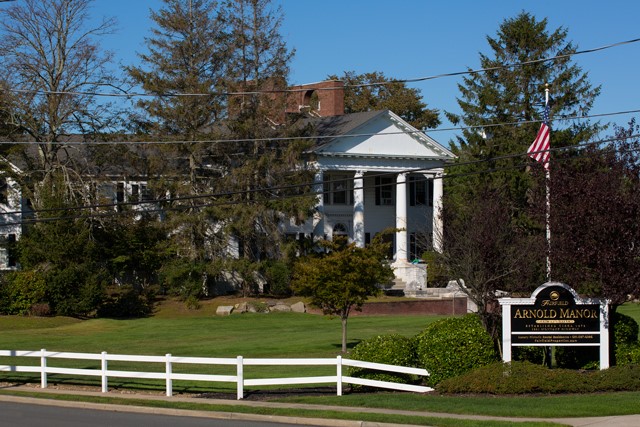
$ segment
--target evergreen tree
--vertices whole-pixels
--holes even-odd
[[[109,279],[106,269],[104,249],[95,238],[94,224],[92,219],[76,210],[65,201],[65,177],[58,173],[51,175],[52,185],[42,188],[40,194],[43,205],[49,208],[45,211],[38,212],[38,220],[21,237],[17,243],[18,261],[24,271],[33,274],[35,278],[44,281],[46,287],[43,302],[47,303],[51,314],[69,316],[87,316],[97,309],[103,300],[105,287]],[[19,274],[12,279],[20,280]]]
[[[234,145],[235,153],[240,153],[228,176],[219,182],[228,190],[232,189],[236,194],[233,198],[231,221],[227,223],[227,230],[242,242],[242,255],[250,260],[278,259],[284,256],[285,246],[278,228],[282,221],[292,219],[299,221],[307,218],[315,201],[313,197],[303,197],[304,188],[291,187],[297,183],[311,183],[314,179],[309,171],[300,169],[302,154],[310,145],[302,140],[280,138],[299,136],[300,132],[287,126],[284,115],[286,96],[282,91],[287,88],[289,65],[293,52],[288,49],[280,33],[280,28],[283,16],[280,7],[273,7],[271,0],[229,0],[226,4],[226,11],[230,28],[230,45],[232,52],[226,84],[229,92],[241,94],[230,96],[228,126],[233,136],[245,142]]]
[[[226,114],[226,100],[220,93],[223,88],[221,83],[228,66],[228,39],[220,3],[215,0],[165,0],[161,10],[150,12],[155,25],[151,36],[145,40],[149,53],[139,55],[143,65],[126,68],[133,81],[155,98],[138,100],[137,106],[143,110],[142,129],[154,138],[178,141],[172,144],[164,144],[147,153],[150,160],[140,172],[148,177],[155,196],[169,192],[172,201],[166,203],[165,227],[172,238],[158,249],[175,257],[166,268],[182,269],[183,265],[198,265],[195,282],[201,283],[207,272],[212,256],[214,239],[211,225],[221,218],[212,218],[206,210],[201,209],[201,196],[212,192],[212,180],[216,178],[222,167],[220,158],[225,148],[203,141],[211,139],[221,127],[220,123]]]
[[[470,297],[483,309],[480,314],[488,331],[495,337],[497,317],[491,308],[497,309],[496,291],[530,290],[545,280],[544,203],[532,203],[532,197],[545,189],[543,168],[524,155],[536,135],[544,106],[545,88],[549,87],[553,100],[550,105],[552,124],[551,147],[572,146],[588,138],[599,130],[599,125],[567,124],[559,117],[587,115],[600,89],[589,84],[588,75],[567,56],[576,51],[575,45],[567,40],[567,29],[548,30],[546,19],[540,20],[523,11],[516,18],[506,19],[500,26],[495,37],[487,37],[492,55],[480,54],[480,68],[487,70],[470,74],[459,86],[462,95],[458,102],[462,111],[460,115],[446,114],[455,123],[461,123],[468,127],[451,147],[457,157],[457,165],[449,169],[445,189],[444,218],[449,234],[456,231],[465,236],[445,239],[443,259],[452,278],[463,278]],[[491,195],[490,204],[498,207],[503,219],[498,225],[492,221],[478,221],[478,215],[487,201],[487,194]],[[477,237],[493,234],[500,237],[491,253],[503,255],[484,257]],[[460,254],[465,254],[474,267],[473,277],[465,277],[465,262],[460,262]],[[470,238],[476,246],[476,254],[463,247]],[[521,248],[527,248],[530,252],[523,254]],[[487,234],[477,229],[487,228]],[[548,61],[543,59],[558,56]]]
[[[151,18],[155,24],[151,36],[145,40],[149,53],[139,55],[143,66],[130,66],[127,70],[134,82],[142,86],[145,92],[157,95],[151,99],[140,99],[136,105],[144,110],[149,121],[148,127],[156,136],[174,138],[187,142],[168,146],[166,155],[171,159],[177,159],[173,166],[177,168],[188,164],[190,190],[197,191],[198,173],[208,159],[207,145],[196,141],[210,136],[218,122],[224,116],[225,100],[219,93],[221,88],[220,84],[227,66],[225,29],[217,0],[164,0],[164,7],[158,11],[151,11]]]
[[[422,101],[420,91],[416,89],[407,87],[406,83],[387,78],[382,72],[373,72],[361,74],[357,74],[353,71],[345,71],[342,76],[331,75],[329,79],[345,81],[345,113],[351,113],[387,109],[391,110],[417,129],[434,128],[440,124],[439,111],[434,109],[428,109],[426,104]],[[378,84],[384,82],[386,84]]]
[[[514,168],[524,164],[524,157],[494,160],[498,156],[524,154],[536,135],[545,101],[545,89],[548,85],[552,99],[550,106],[553,134],[552,147],[572,145],[589,138],[599,129],[597,125],[580,125],[573,122],[566,123],[560,117],[587,115],[601,89],[589,83],[588,76],[568,55],[576,51],[576,46],[567,40],[566,28],[548,29],[546,19],[539,20],[524,11],[514,18],[506,19],[500,26],[495,37],[486,37],[491,49],[491,55],[480,54],[480,68],[488,71],[474,73],[464,79],[459,86],[462,96],[457,100],[462,111],[459,115],[447,113],[451,122],[469,127],[463,131],[463,136],[452,144],[452,149],[458,157],[458,163],[466,165],[455,168],[454,173],[476,172],[496,169],[492,174],[480,174],[461,180],[455,180],[456,185],[448,187],[449,193],[460,195],[463,199],[478,186],[488,185],[496,187],[507,186],[510,203],[516,211],[526,206],[526,193],[530,183],[529,176]],[[559,56],[559,58],[547,61],[542,59]]]

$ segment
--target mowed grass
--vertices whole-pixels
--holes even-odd
[[[182,315],[180,305],[174,305],[168,310],[162,310],[154,317],[130,320],[95,319],[83,321],[65,318],[42,318],[0,317],[0,349],[35,350],[42,348],[57,351],[99,352],[160,355],[168,353],[178,356],[232,357],[239,355],[246,357],[334,357],[340,353],[340,320],[317,315],[285,313],[271,314],[247,314],[218,317],[211,315],[213,309],[209,307]],[[579,395],[541,396],[446,396],[382,392],[378,393],[354,393],[343,396],[297,397],[285,400],[307,403],[394,409],[517,417],[576,417],[618,415],[640,413],[640,393],[601,393]],[[349,321],[349,345],[379,334],[394,333],[411,336],[441,317],[435,316],[354,316]],[[234,392],[235,384],[202,385],[175,381],[174,392]],[[261,368],[261,376],[286,376],[331,375],[334,369],[312,368],[303,372],[276,368]],[[162,382],[110,379],[110,387],[164,390]],[[444,425],[467,425],[462,420],[411,419],[411,424]],[[627,304],[618,310],[640,321],[640,305]],[[90,378],[63,379],[52,375],[50,381],[81,383],[97,385],[97,380]],[[499,422],[472,422],[468,425],[507,425]],[[209,367],[195,366],[198,372],[216,373]],[[0,378],[10,379],[17,374],[0,373]],[[257,377],[252,370],[246,367],[246,377]],[[90,362],[82,362],[79,366],[98,368]],[[64,366],[72,361],[60,360],[55,366]],[[371,420],[391,422],[374,416]],[[6,364],[8,358],[1,358],[0,364]],[[39,364],[39,359],[33,359],[30,364]],[[344,418],[337,412],[334,418]],[[39,383],[38,376],[31,380]],[[300,416],[315,416],[310,413]]]
[[[247,357],[334,357],[340,353],[341,326],[339,319],[310,314],[280,313],[263,314],[247,313],[225,317],[208,316],[204,317],[166,318],[153,317],[127,320],[95,319],[83,321],[67,320],[61,321],[57,318],[30,319],[0,316],[0,348],[15,350],[38,350],[42,348],[53,351],[96,352],[154,355],[172,354],[181,356],[234,357],[240,355]],[[362,340],[381,334],[396,333],[408,336],[415,335],[439,316],[363,316],[350,318],[348,324],[349,345],[353,346]],[[17,327],[23,321],[29,325]]]
[[[231,358],[242,356],[246,358],[282,358],[335,357],[340,354],[341,325],[339,319],[311,314],[285,313],[247,313],[223,317],[211,315],[211,309],[193,310],[186,316],[177,313],[175,304],[168,310],[160,310],[158,316],[131,320],[95,319],[82,321],[60,318],[28,318],[8,316],[0,317],[0,350],[38,350],[97,353],[102,352],[133,355],[161,355]],[[362,340],[381,334],[395,333],[410,336],[417,334],[440,316],[353,316],[348,323],[349,346],[353,346]],[[302,366],[293,375],[289,367],[267,366],[253,367],[248,365],[245,369],[245,378],[335,375],[335,367]],[[235,388],[235,384],[176,381],[174,385],[176,392],[229,392]],[[164,386],[162,381],[109,378],[110,386],[114,388],[141,388],[162,390]],[[174,372],[184,372],[235,375],[235,366],[175,365]],[[109,362],[109,369],[120,370],[163,371],[165,365],[158,363]],[[52,359],[48,366],[99,369],[99,361]],[[50,383],[99,384],[99,378],[50,375]],[[39,365],[39,358],[0,358],[1,365]],[[0,379],[39,382],[35,374],[0,373]]]

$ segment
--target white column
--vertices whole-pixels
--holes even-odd
[[[318,195],[316,208],[313,215],[313,235],[314,241],[320,240],[324,239],[324,222],[324,197],[323,193],[324,189],[323,174],[323,170],[318,170],[315,175],[314,184],[314,190]]]
[[[408,263],[407,246],[407,200],[406,173],[401,173],[397,175],[396,194],[396,230],[396,244],[395,263]]]
[[[353,191],[354,202],[353,221],[353,239],[357,247],[364,248],[365,244],[364,217],[364,188],[363,171],[356,171],[354,178]]]
[[[433,193],[432,197],[433,203],[433,216],[432,233],[433,249],[438,252],[442,252],[443,246],[442,242],[443,234],[442,207],[443,189],[443,172],[439,172],[434,176],[433,187]]]

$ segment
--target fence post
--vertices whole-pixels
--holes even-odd
[[[108,353],[103,351],[101,354],[101,372],[102,388],[102,392],[107,394],[108,390],[108,383],[107,370],[108,368],[106,356],[107,354]]]
[[[166,354],[166,396],[171,398],[172,394],[172,371],[171,354]]]
[[[243,388],[244,384],[243,363],[243,357],[241,356],[237,356],[237,400],[242,400],[244,396]]]
[[[340,356],[337,356],[337,361],[336,365],[337,369],[337,379],[336,383],[337,389],[337,396],[342,396],[342,356],[338,355]]]
[[[47,366],[46,355],[46,349],[41,349],[41,388],[47,388],[47,374],[46,370]]]

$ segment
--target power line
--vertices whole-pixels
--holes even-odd
[[[238,195],[315,187],[327,183],[344,182],[344,178],[320,182],[311,182],[281,186],[267,187],[218,193],[148,200],[133,202],[121,202],[70,207],[45,209],[32,211],[18,211],[0,212],[0,216],[33,214],[46,212],[86,210],[91,209],[114,208],[121,206],[151,205],[152,204],[214,198],[221,199]],[[99,218],[117,216],[125,214],[141,215],[147,213],[151,213],[171,211],[180,211],[210,207],[237,205],[250,203],[246,200],[216,200],[215,202],[197,205],[165,206],[153,209],[145,209],[98,214],[94,213],[89,216],[93,218]],[[529,152],[498,156],[486,159],[480,159],[459,163],[442,165],[444,169],[468,166],[508,159],[529,157]],[[569,146],[553,148],[549,151],[555,152],[578,149],[627,139],[640,138],[640,133],[628,136],[610,138]],[[521,165],[487,169],[480,171],[467,172],[456,174],[439,176],[435,175],[430,179],[451,179],[503,170],[515,169],[528,165],[524,163]],[[87,216],[66,216],[56,217],[27,219],[17,222],[0,223],[0,227],[6,226],[37,223],[43,221],[48,222],[56,220],[65,220],[85,218]],[[279,196],[271,199],[276,201],[304,197],[319,197],[329,192],[323,190],[322,192],[307,192],[299,194]],[[421,168],[392,172],[384,172],[371,175],[367,177],[389,176],[401,173],[424,173],[432,170],[427,168]],[[635,149],[627,151],[638,151]]]
[[[152,98],[192,97],[233,96],[307,92],[309,87],[298,89],[281,89],[250,91],[222,92],[192,93],[141,93],[137,92],[109,93],[90,91],[54,91],[12,88],[4,88],[8,92],[50,95],[76,95],[126,98],[141,98],[145,97]],[[591,53],[625,45],[639,42],[640,38],[635,38],[598,47],[544,58],[492,67],[440,74],[422,77],[358,84],[345,84],[343,88],[352,88],[392,85],[398,83],[412,83],[433,80],[442,78],[476,74],[510,68],[521,67],[528,65],[568,58],[573,56]],[[342,88],[329,87],[330,88],[316,88],[313,90],[338,90]]]
[[[339,138],[373,137],[395,135],[426,135],[437,132],[470,130],[479,129],[486,129],[509,126],[517,126],[528,124],[541,123],[542,120],[524,120],[526,121],[496,123],[479,125],[443,128],[425,130],[402,131],[379,133],[362,133],[306,136],[284,137],[242,138],[193,140],[155,140],[149,141],[137,140],[129,141],[125,140],[117,141],[54,141],[50,142],[28,141],[0,141],[0,145],[40,145],[45,144],[71,146],[78,145],[90,146],[105,145],[161,145],[184,144],[213,144],[267,142],[281,142],[307,140],[327,140]],[[589,115],[555,116],[554,120],[568,121],[640,113],[640,109],[594,114]]]

